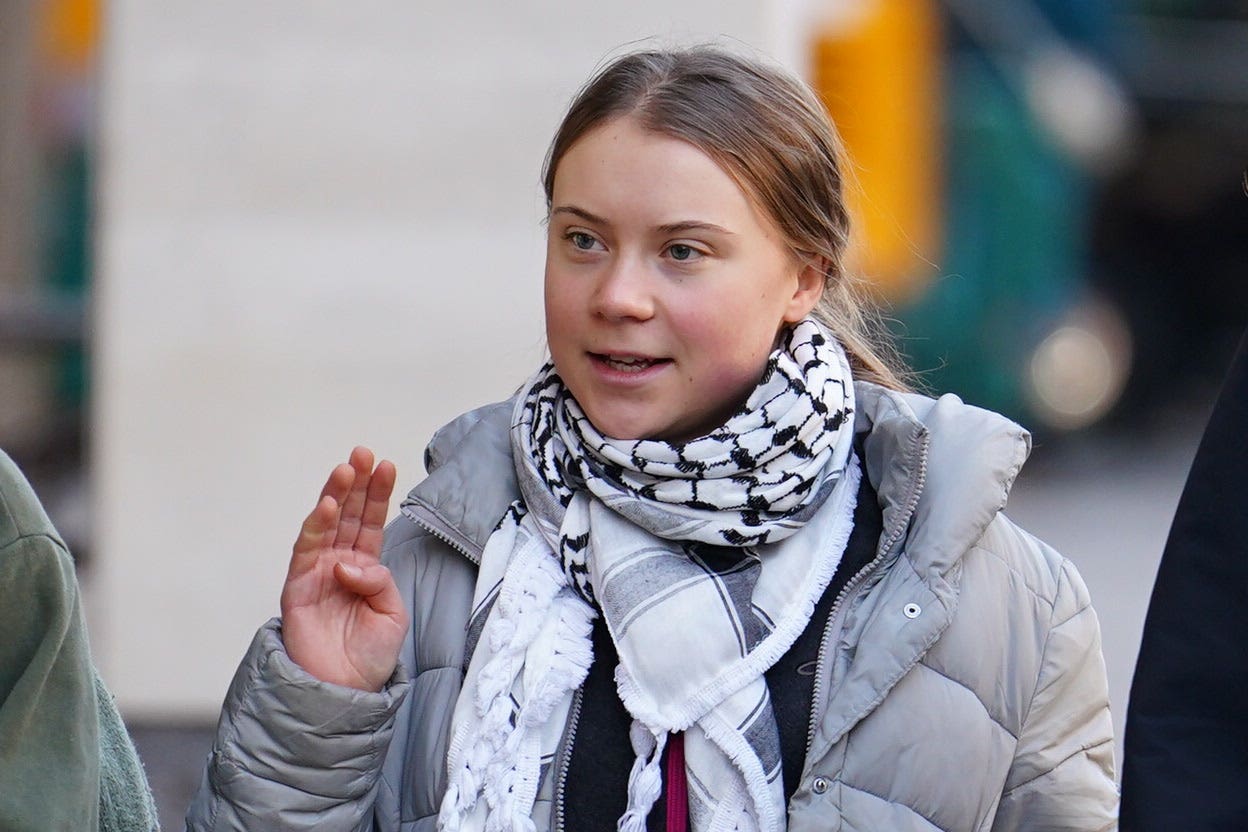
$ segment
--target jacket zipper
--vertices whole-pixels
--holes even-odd
[[[919,436],[919,465],[915,483],[902,514],[885,544],[879,547],[876,557],[861,569],[847,582],[838,595],[830,611],[821,639],[817,658],[805,758],[804,769],[808,763],[817,727],[821,716],[819,712],[822,699],[822,686],[828,641],[837,628],[841,608],[846,598],[855,593],[868,575],[873,572],[901,541],[925,485],[928,446],[926,433]]]
[[[414,501],[405,503],[400,508],[401,513],[418,526],[465,557],[479,567],[480,563],[480,555],[461,533],[443,522],[425,505]],[[451,761],[457,757],[461,749],[458,739],[452,734],[448,748],[446,771],[448,781],[454,777],[450,767]]]
[[[571,711],[560,746],[560,752],[558,756],[557,775],[554,797],[555,803],[553,832],[564,832],[566,822],[565,815],[565,795],[567,775],[570,767],[572,745],[579,721],[583,697],[583,685],[575,691]]]
[[[402,513],[420,527],[467,558],[476,565],[480,567],[481,552],[465,536],[443,521],[424,504],[412,501],[404,504],[401,508]]]

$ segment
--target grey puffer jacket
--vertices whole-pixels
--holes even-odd
[[[806,765],[789,813],[789,830],[1103,830],[1117,827],[1112,728],[1098,623],[1082,581],[1071,563],[1011,523],[1000,511],[1029,449],[1029,437],[1018,425],[947,396],[935,401],[859,383],[855,429],[865,436],[865,468],[882,505],[884,528],[876,558],[849,581],[830,616],[818,665]],[[385,554],[413,618],[394,680],[376,695],[337,687],[312,679],[286,656],[276,619],[260,630],[229,689],[204,781],[188,815],[188,830],[432,831],[446,780],[446,747],[450,716],[461,684],[465,633],[479,554],[494,524],[517,494],[507,438],[508,405],[494,405],[466,415],[437,433],[426,454],[430,476],[412,491],[387,531]],[[562,827],[549,788],[537,812],[539,828]]]

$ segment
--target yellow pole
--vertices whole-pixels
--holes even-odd
[[[868,278],[885,299],[897,302],[919,291],[934,270],[941,242],[940,180],[941,36],[940,20],[931,0],[838,0],[848,10],[828,17],[813,35],[812,81],[845,141],[850,163],[846,194],[856,226],[849,266]]]

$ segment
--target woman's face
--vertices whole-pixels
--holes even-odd
[[[816,265],[794,259],[771,220],[758,212],[736,182],[708,156],[689,143],[645,130],[627,117],[600,126],[582,136],[559,161],[554,180],[545,270],[545,305],[548,343],[557,372],[599,432],[620,439],[687,440],[707,433],[724,423],[756,386],[781,326],[799,321],[810,312],[822,292],[823,277]]]

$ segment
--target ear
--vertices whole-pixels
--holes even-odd
[[[786,307],[784,321],[790,324],[797,323],[810,314],[822,296],[825,287],[826,263],[821,256],[801,261],[794,286],[794,291]]]

